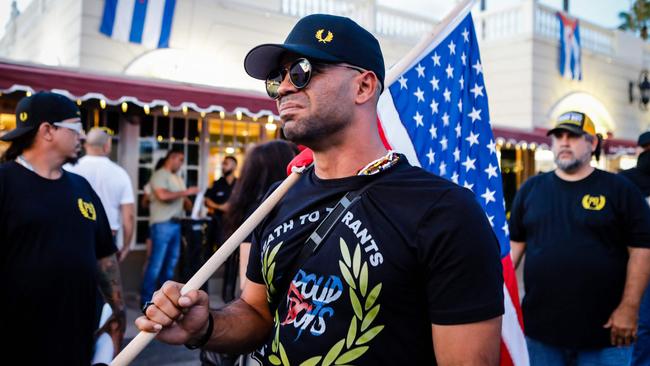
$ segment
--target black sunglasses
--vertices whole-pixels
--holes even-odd
[[[267,77],[265,82],[267,94],[274,99],[280,98],[278,91],[281,84],[287,74],[289,75],[289,80],[294,87],[298,89],[304,89],[309,83],[313,73],[317,68],[336,67],[336,66],[348,68],[362,73],[368,71],[362,68],[354,66],[341,64],[313,63],[305,58],[299,58],[293,62],[287,67],[282,67],[277,70],[272,71]]]

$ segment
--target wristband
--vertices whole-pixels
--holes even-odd
[[[201,348],[206,345],[211,337],[213,331],[214,323],[213,317],[211,312],[209,312],[208,323],[208,328],[206,332],[199,341],[195,344],[184,344],[186,348],[193,350],[196,349]]]

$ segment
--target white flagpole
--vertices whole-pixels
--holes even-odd
[[[280,185],[231,236],[192,277],[181,289],[181,294],[185,294],[192,290],[199,289],[210,277],[240,245],[250,234],[261,221],[265,218],[278,202],[295,183],[304,169],[295,169]],[[157,333],[152,333],[141,331],[115,358],[111,363],[111,366],[128,366],[137,356],[155,337]]]

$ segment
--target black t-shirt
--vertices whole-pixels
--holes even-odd
[[[431,332],[432,323],[443,325],[470,323],[497,317],[503,313],[503,285],[498,243],[483,212],[470,191],[409,165],[403,155],[396,166],[375,175],[326,180],[318,179],[312,169],[300,179],[254,233],[247,273],[248,279],[266,285],[269,298],[282,300],[272,301],[271,310],[275,318],[275,326],[270,338],[256,355],[265,364],[277,365],[284,357],[292,364],[300,364],[307,360],[333,360],[337,364],[374,365],[390,364],[421,365],[435,364]],[[309,257],[295,275],[288,292],[278,296],[279,285],[289,266],[308,236],[345,193],[359,189],[371,181],[376,181],[338,222],[316,253]]]
[[[225,177],[222,177],[215,181],[214,181],[213,185],[205,191],[205,197],[210,199],[214,202],[218,204],[222,204],[226,202],[230,196],[231,192],[236,180],[233,181],[233,184],[228,184],[228,183]],[[214,210],[214,216],[220,216],[224,213],[220,210]]]
[[[553,171],[530,178],[517,193],[512,206],[510,222],[510,236],[512,240],[526,243],[526,258],[524,270],[525,295],[523,302],[524,326],[528,336],[556,346],[583,348],[598,348],[611,346],[609,338],[609,329],[602,328],[621,300],[625,282],[628,257],[627,247],[650,247],[650,210],[635,187],[629,182],[619,176],[596,169],[591,175],[579,181],[571,182],[562,180]]]
[[[650,205],[650,151],[646,151],[639,155],[636,167],[623,171],[620,174],[633,182],[641,191],[643,195]]]
[[[96,327],[97,259],[110,255],[116,251],[101,201],[84,178],[64,170],[61,178],[54,180],[46,179],[14,162],[0,164],[0,278],[2,278],[0,308],[0,328],[6,335],[0,346],[0,353],[7,359],[15,359],[20,364],[90,365],[93,345],[93,333]]]

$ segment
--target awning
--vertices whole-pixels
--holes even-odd
[[[216,112],[235,113],[240,112],[251,117],[260,117],[270,115],[277,116],[276,102],[261,93],[169,81],[112,74],[105,74],[83,71],[77,69],[15,63],[0,59],[0,93],[10,93],[16,91],[33,92],[47,90],[63,94],[74,100],[85,101],[91,99],[104,100],[107,105],[119,105],[124,102],[133,103],[142,107],[166,107],[170,110],[182,110],[189,109],[204,113]]]
[[[535,129],[532,131],[527,131],[504,128],[505,127],[494,127],[492,128],[495,139],[499,142],[506,143],[510,143],[514,145],[521,145],[525,143],[529,146],[534,144],[542,148],[549,148],[551,141],[550,137],[546,136],[546,130],[539,129]]]

